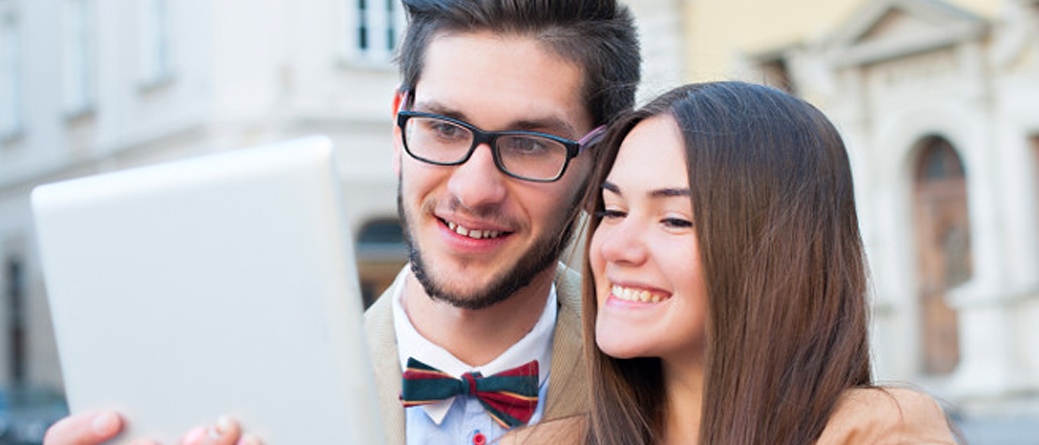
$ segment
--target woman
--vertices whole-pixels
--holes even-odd
[[[866,274],[848,160],[840,135],[820,112],[805,102],[775,89],[735,82],[690,85],[673,90],[615,124],[601,147],[605,161],[597,171],[588,200],[593,211],[585,272],[584,323],[586,354],[591,374],[592,412],[588,418],[537,428],[516,437],[521,442],[579,442],[604,445],[659,444],[737,444],[955,443],[943,413],[931,398],[906,390],[873,387],[867,329]]]

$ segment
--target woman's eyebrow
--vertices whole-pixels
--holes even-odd
[[[690,188],[678,188],[664,187],[666,188],[655,189],[648,192],[646,194],[652,198],[688,197],[692,196]],[[601,187],[603,190],[611,192],[617,195],[624,196],[617,185],[609,181],[604,181]]]
[[[666,197],[687,197],[691,196],[691,190],[688,188],[663,188],[650,191],[649,194],[650,196],[655,198]]]

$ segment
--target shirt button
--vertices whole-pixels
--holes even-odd
[[[486,445],[487,439],[486,441],[486,436],[478,431],[473,435],[472,441],[473,445]]]

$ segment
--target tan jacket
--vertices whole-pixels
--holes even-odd
[[[897,388],[878,389],[853,389],[844,392],[819,439],[815,445],[937,445],[956,445],[946,417],[942,410],[932,398],[915,391]]]
[[[815,445],[956,445],[946,417],[935,401],[926,395],[906,389],[885,388],[881,389],[852,389],[844,392]],[[575,417],[552,423],[543,423],[531,428],[520,429],[517,433],[510,433],[503,438],[502,445],[582,444],[586,427],[587,417]]]
[[[543,420],[551,420],[588,412],[587,390],[581,333],[580,310],[581,281],[578,274],[561,265],[557,269],[556,282],[557,300],[559,305],[553,343],[549,388],[546,397]],[[405,445],[405,421],[404,410],[399,399],[402,376],[393,321],[391,289],[385,292],[365,313],[365,332],[372,359],[381,415],[388,445]]]

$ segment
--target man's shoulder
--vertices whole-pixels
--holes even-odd
[[[397,354],[396,335],[393,318],[393,286],[389,287],[364,313],[364,329],[373,368],[380,409],[388,444],[405,444],[404,434],[405,424],[403,408],[396,396],[400,394],[401,376],[400,362]]]
[[[379,338],[384,338],[387,336],[394,336],[393,325],[392,286],[373,302],[373,304],[364,312],[364,329],[370,343]]]
[[[581,274],[564,263],[560,262],[557,265],[555,280],[557,297],[561,306],[573,308],[579,308],[581,302],[582,280]]]

